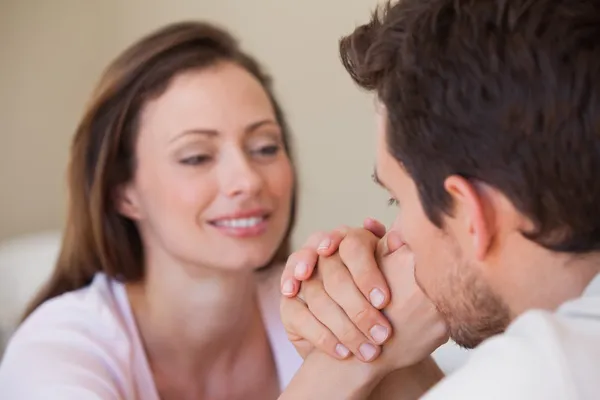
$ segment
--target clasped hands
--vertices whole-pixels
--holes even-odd
[[[311,236],[302,248],[289,257],[281,281],[281,315],[288,337],[300,355],[305,358],[316,349],[340,360],[353,359],[369,364],[382,377],[393,371],[413,365],[428,357],[437,348],[448,340],[447,326],[434,306],[417,285],[414,278],[414,258],[409,248],[402,241],[398,233],[392,230],[386,233],[385,227],[375,220],[367,219],[362,228],[341,227],[331,233],[318,233]]]

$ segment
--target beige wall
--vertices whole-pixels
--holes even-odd
[[[106,52],[113,41],[111,29],[106,29],[114,13],[115,1],[84,2],[77,0],[0,0],[0,50],[0,207],[0,239],[14,235],[59,227],[64,217],[64,175],[70,138],[89,92],[107,57]]]
[[[3,53],[0,65],[0,238],[43,229],[59,228],[64,215],[64,174],[69,140],[89,91],[102,68],[117,51],[146,32],[162,24],[181,19],[201,18],[219,22],[237,34],[246,48],[259,57],[275,77],[276,87],[289,117],[294,132],[297,157],[301,178],[301,209],[296,238],[300,241],[310,230],[331,228],[341,223],[358,224],[368,214],[390,221],[393,210],[386,208],[386,196],[369,181],[374,158],[373,130],[373,100],[354,87],[338,61],[337,39],[369,16],[375,0],[306,0],[302,1],[280,0],[114,0],[98,2],[83,2],[76,0],[0,0],[0,15],[11,22],[0,24],[0,42]]]

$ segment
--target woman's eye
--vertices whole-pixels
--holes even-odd
[[[257,149],[252,152],[261,156],[271,156],[276,155],[279,151],[281,146],[277,145],[267,145],[269,146],[264,146]]]
[[[396,206],[398,205],[398,201],[394,198],[389,198],[388,203],[389,206]]]
[[[207,155],[196,155],[194,156],[188,157],[181,160],[180,162],[185,165],[192,165],[190,166],[204,164],[210,161],[211,157]]]

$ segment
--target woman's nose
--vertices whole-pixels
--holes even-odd
[[[254,165],[244,156],[238,156],[223,165],[222,178],[222,187],[226,195],[230,197],[242,196],[246,195],[250,196],[258,194],[261,190],[263,186],[263,179],[260,173]]]

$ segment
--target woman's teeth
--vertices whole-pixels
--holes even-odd
[[[263,217],[252,217],[250,218],[246,218],[230,219],[220,220],[215,222],[214,225],[222,227],[235,228],[247,228],[255,226],[259,224],[266,219]]]

